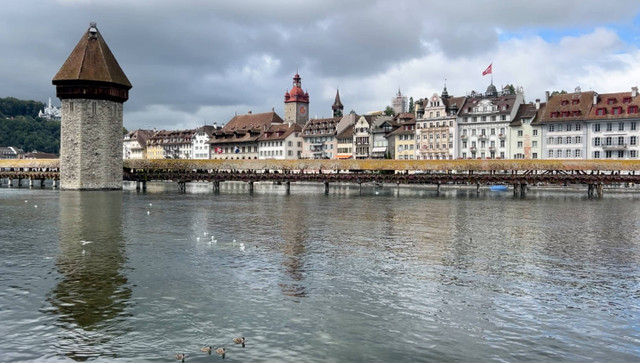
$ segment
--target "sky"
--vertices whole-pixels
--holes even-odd
[[[268,112],[273,109],[284,118],[284,93],[292,87],[292,77],[298,72],[302,78],[302,86],[310,95],[309,114],[313,117],[329,117],[337,88],[346,112],[354,111],[360,114],[384,109],[398,91],[417,100],[441,92],[445,83],[450,96],[464,96],[473,91],[484,92],[491,81],[491,75],[482,76],[482,72],[492,63],[493,81],[498,88],[508,84],[523,88],[526,103],[545,98],[545,91],[564,90],[571,92],[577,87],[602,93],[629,91],[640,82],[640,2],[633,0],[606,2],[599,0],[538,0],[534,1],[472,0],[425,1],[421,0],[329,0],[315,1],[293,0],[22,0],[3,3],[0,27],[0,96],[46,102],[50,98],[59,106],[52,79],[92,22],[96,22],[100,32],[133,85],[124,112],[124,126],[128,129],[191,129],[206,124],[225,124],[236,114]]]

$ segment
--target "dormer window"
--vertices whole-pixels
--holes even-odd
[[[627,97],[623,98],[623,104],[630,104],[631,102],[631,97]]]
[[[562,100],[561,103],[562,106],[568,105],[569,103],[569,101],[567,100]]]
[[[575,99],[573,100],[572,101],[572,105],[576,105],[580,103],[580,100],[579,99]]]
[[[557,112],[552,112],[550,116],[552,117],[550,118],[558,118],[559,116],[559,112],[555,111]]]
[[[615,107],[613,108],[612,109],[612,114],[614,115],[618,115],[622,114],[622,107]]]
[[[614,98],[610,98],[608,99],[607,100],[607,105],[612,105],[616,103],[616,99]]]
[[[562,113],[562,117],[569,117],[569,113],[570,115],[569,111],[563,111]]]
[[[572,116],[576,117],[581,115],[581,111],[577,110],[579,111],[574,111],[572,112]]]
[[[602,116],[606,115],[606,109],[604,108],[597,108],[596,111],[596,115],[598,116]]]
[[[632,106],[629,106],[628,109],[628,113],[630,114],[634,114],[638,113],[638,106],[634,106],[636,105]]]

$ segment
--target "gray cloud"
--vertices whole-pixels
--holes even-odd
[[[464,60],[484,59],[489,63],[500,48],[499,31],[519,33],[538,28],[557,29],[593,28],[613,23],[630,23],[640,7],[636,0],[623,0],[603,13],[601,1],[585,0],[520,2],[460,0],[438,2],[413,0],[401,1],[339,1],[306,2],[253,0],[243,1],[165,0],[143,1],[114,0],[107,2],[67,0],[53,1],[26,0],[3,5],[4,20],[0,27],[0,48],[5,56],[0,59],[0,97],[12,96],[43,101],[55,94],[51,80],[86,29],[90,21],[96,21],[100,30],[134,87],[125,108],[132,116],[125,116],[126,127],[136,128],[157,118],[158,125],[171,125],[170,118],[201,119],[205,113],[209,121],[227,121],[235,112],[266,111],[274,107],[281,114],[284,91],[291,86],[291,78],[298,68],[312,99],[311,111],[327,117],[333,97],[326,89],[340,86],[346,108],[362,112],[384,107],[399,86],[418,90],[425,84],[441,89],[442,78],[459,71],[444,68],[447,62],[428,64],[433,54],[467,64]],[[388,75],[408,63],[413,73],[388,80]],[[420,71],[415,62],[431,71]],[[613,39],[610,43],[612,48],[619,47]],[[375,85],[375,79],[387,82]],[[427,78],[416,78],[419,73]]]

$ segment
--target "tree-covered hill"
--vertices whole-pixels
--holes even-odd
[[[36,101],[25,101],[16,99],[12,97],[0,98],[0,146],[13,146],[21,148],[26,152],[30,152],[35,150],[48,153],[59,154],[60,138],[60,122],[42,119],[37,117],[39,111],[45,108],[44,103]]]
[[[0,118],[7,118],[21,116],[29,116],[35,119],[38,115],[39,111],[45,109],[45,104],[42,102],[30,100],[21,100],[11,97],[5,98],[0,98]]]

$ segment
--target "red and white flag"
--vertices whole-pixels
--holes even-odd
[[[488,74],[492,74],[492,63],[482,72],[482,76],[484,76]]]

